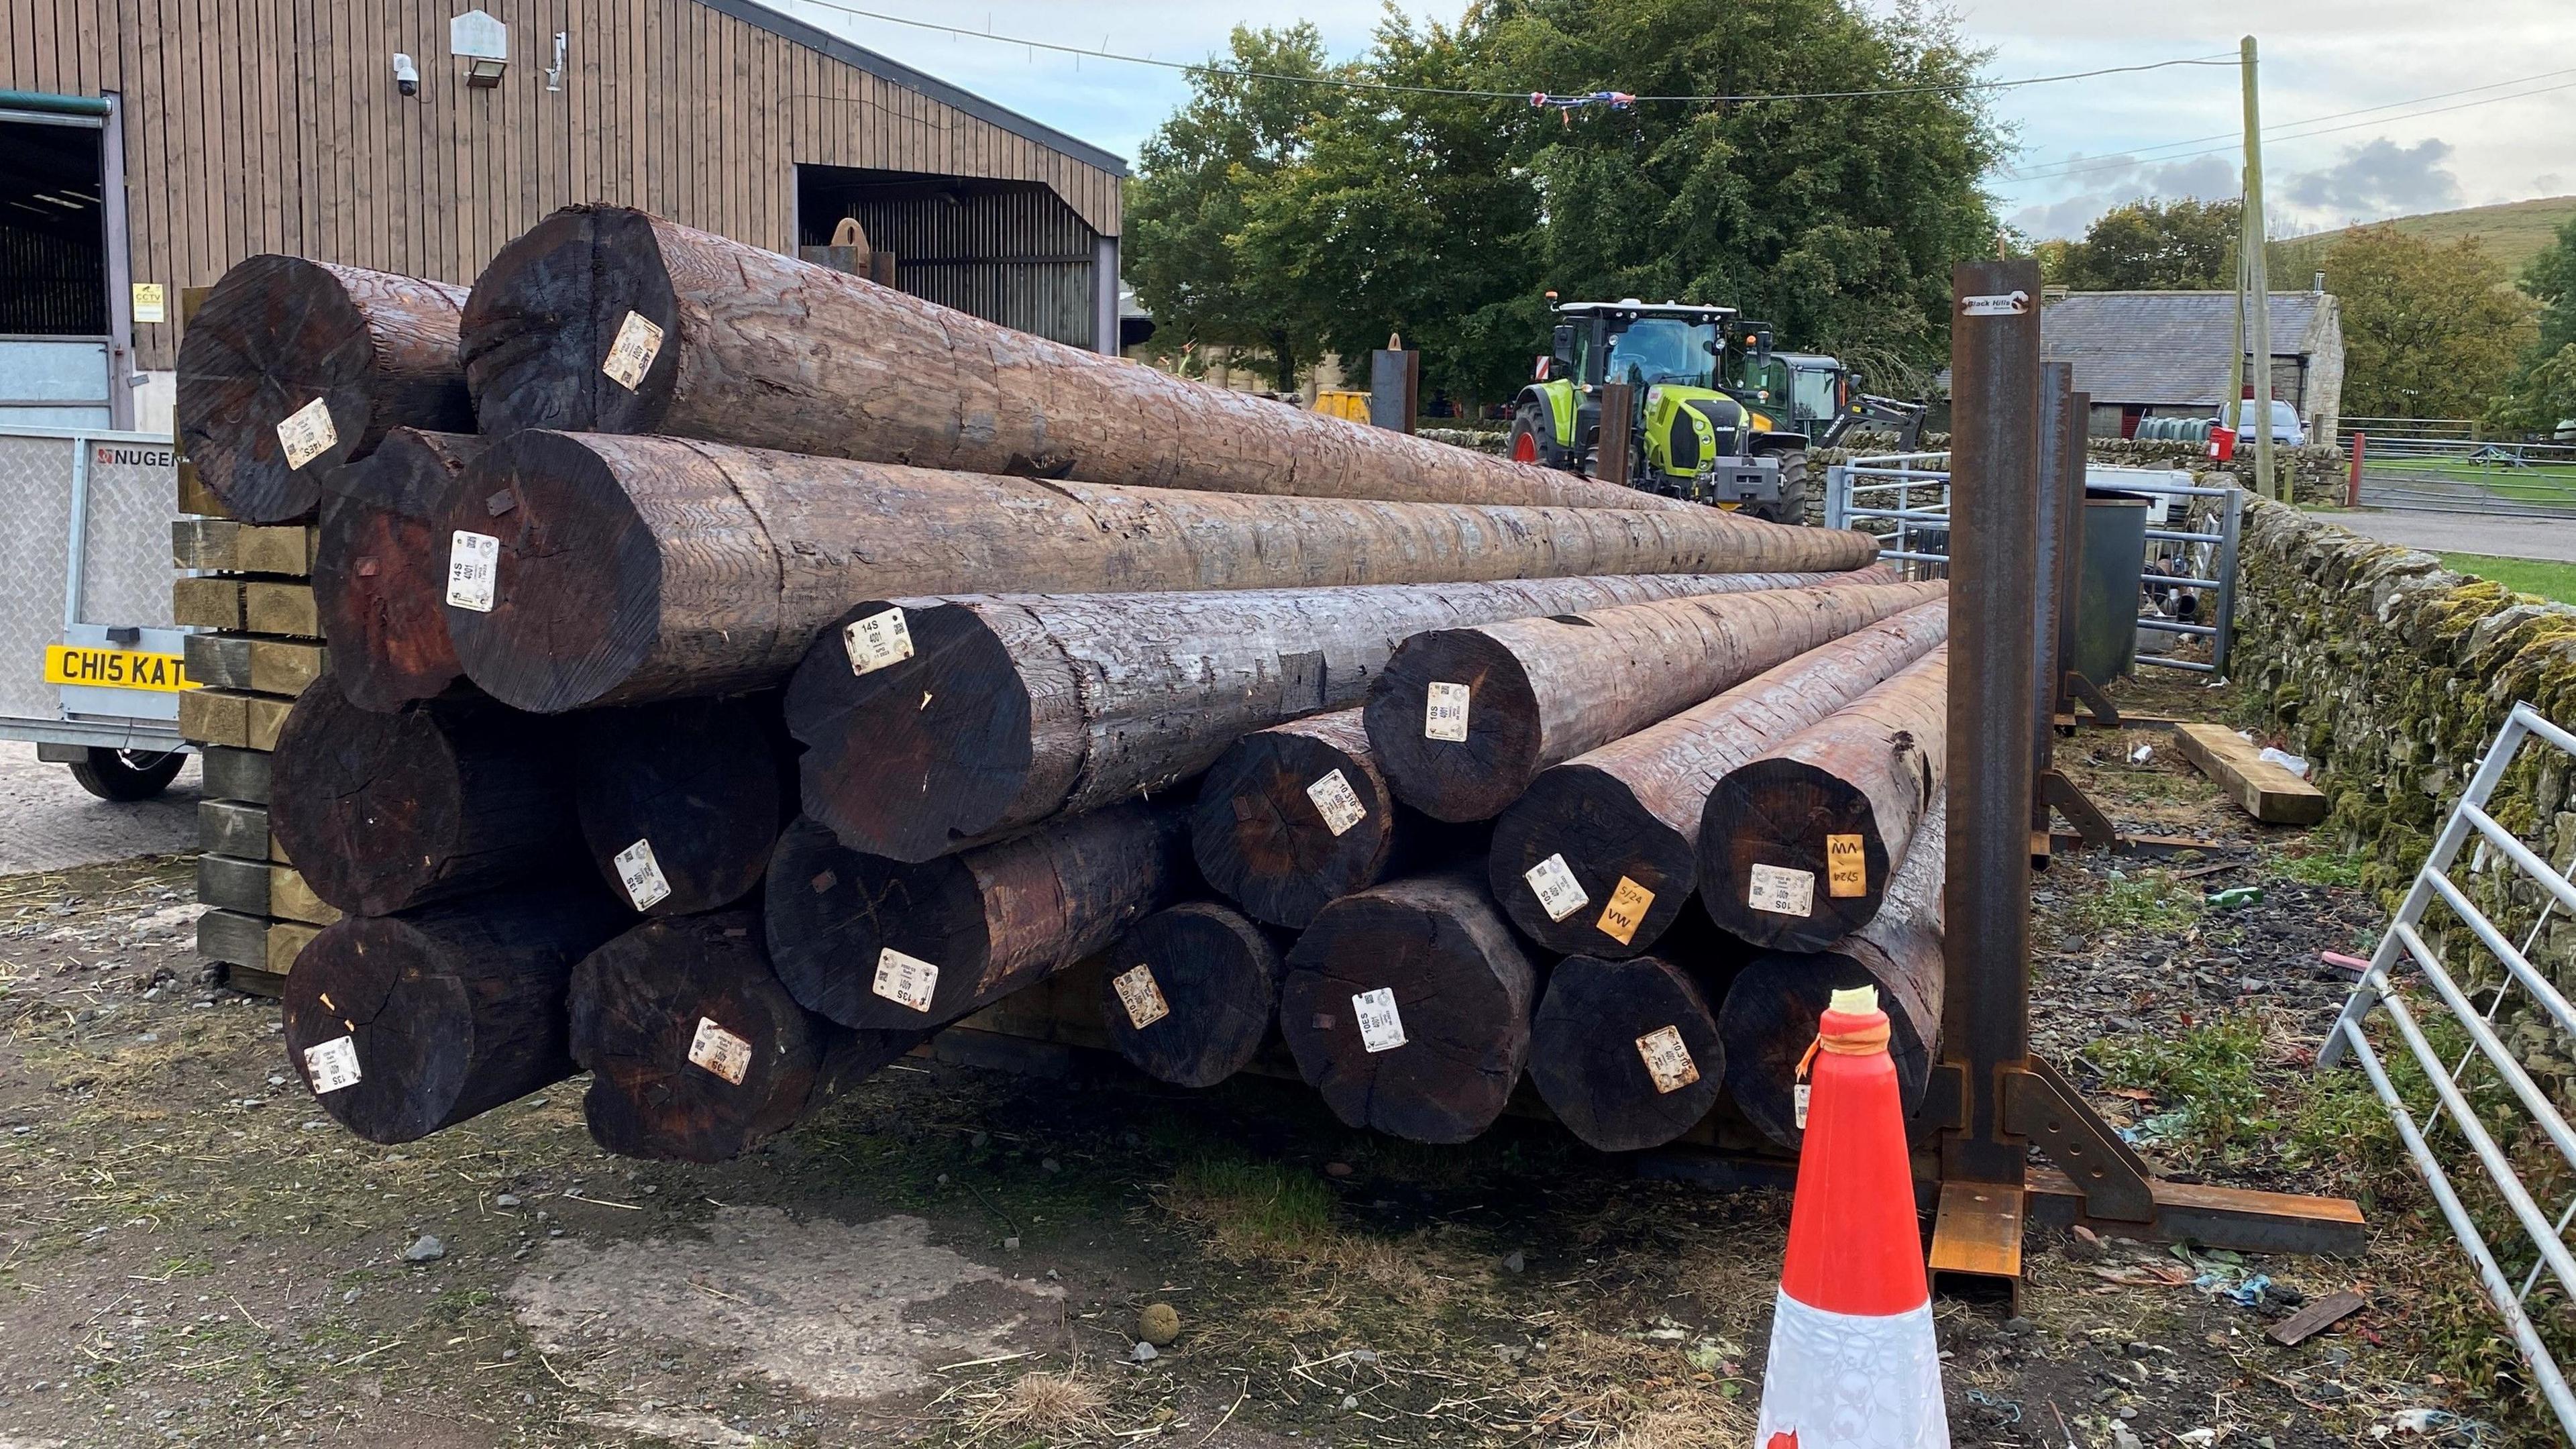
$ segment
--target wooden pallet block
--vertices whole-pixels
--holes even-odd
[[[250,632],[318,640],[322,634],[313,587],[307,583],[256,581],[244,585],[243,628]]]
[[[309,524],[253,525],[217,518],[179,518],[172,525],[174,568],[206,572],[281,575],[299,578],[310,576],[319,531]]]
[[[2313,825],[2325,819],[2328,803],[2324,794],[2311,784],[2278,765],[2260,759],[2257,747],[2222,725],[2185,723],[2174,726],[2175,742],[2182,755],[2216,783],[2233,802],[2260,823]]]
[[[268,753],[237,747],[211,746],[201,751],[202,794],[210,800],[240,802],[264,807],[269,803],[271,788],[271,758]]]

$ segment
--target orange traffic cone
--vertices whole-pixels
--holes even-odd
[[[1836,991],[1821,1020],[1792,1218],[1755,1443],[1763,1449],[1945,1449],[1949,1442],[1935,1337],[1895,1070],[1887,1049],[1890,1027],[1873,988]]]

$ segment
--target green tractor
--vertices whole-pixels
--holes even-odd
[[[1648,304],[1633,300],[1559,305],[1553,354],[1516,403],[1510,439],[1511,457],[1599,477],[1602,389],[1622,382],[1632,389],[1626,477],[1631,486],[1788,523],[1803,522],[1807,505],[1807,448],[1832,445],[1864,417],[1893,424],[1910,449],[1922,408],[1858,394],[1858,379],[1831,356],[1773,352],[1769,325],[1744,322],[1736,308],[1671,303]]]

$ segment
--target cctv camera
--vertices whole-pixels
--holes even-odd
[[[419,74],[411,57],[403,53],[395,53],[393,57],[393,69],[400,93],[407,97],[416,96],[419,90]]]

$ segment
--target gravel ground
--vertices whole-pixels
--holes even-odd
[[[32,743],[0,741],[0,876],[69,867],[186,850],[195,844],[200,765],[193,755],[161,798],[135,803],[105,802],[84,791],[64,765],[39,762]]]

